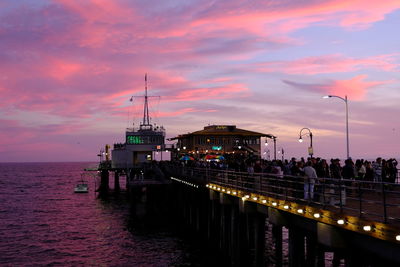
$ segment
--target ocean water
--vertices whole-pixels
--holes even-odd
[[[77,194],[73,192],[75,184],[79,181],[82,170],[90,165],[89,163],[0,163],[0,266],[7,266],[186,266],[198,265],[193,247],[166,229],[152,229],[135,226],[131,219],[129,205],[123,193],[118,197],[111,197],[107,200],[99,200],[95,194],[95,179],[89,180],[89,194]]]

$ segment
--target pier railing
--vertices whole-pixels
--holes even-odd
[[[213,183],[238,190],[254,193],[287,201],[305,204],[346,214],[350,216],[357,216],[369,220],[391,224],[400,226],[400,185],[392,183],[328,178],[316,178],[314,184],[309,178],[300,176],[282,175],[267,173],[252,173],[204,168],[194,168],[183,166],[172,165],[167,168],[170,175],[201,184]],[[312,183],[314,186],[314,192],[312,193]]]

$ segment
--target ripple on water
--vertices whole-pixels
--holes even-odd
[[[74,194],[73,189],[76,183],[80,178],[81,171],[89,165],[88,163],[11,163],[9,164],[0,164],[0,211],[2,219],[0,221],[0,265],[11,266],[44,266],[48,265],[73,266],[182,266],[183,262],[178,261],[185,252],[178,239],[164,233],[145,234],[136,232],[134,227],[129,225],[129,205],[123,197],[103,201],[96,199],[92,190],[87,194]],[[90,189],[95,188],[94,179],[88,181]]]

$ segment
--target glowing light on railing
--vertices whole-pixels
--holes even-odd
[[[248,195],[243,196],[247,199],[251,197]]]
[[[277,202],[273,202],[272,204],[273,206],[277,206]]]
[[[262,203],[265,203],[263,204],[267,203],[267,200],[263,199],[265,200],[262,200]]]
[[[285,209],[289,209],[289,205],[284,205],[283,208]]]
[[[363,230],[368,232],[369,231],[373,230],[371,229],[373,228],[369,225],[365,225],[364,227],[363,225]]]
[[[227,193],[230,194],[231,192],[232,191],[228,190]]]
[[[313,217],[314,216],[316,218],[320,218],[322,216],[318,213],[314,213]]]
[[[246,197],[242,197],[242,201],[246,201],[247,198]]]
[[[213,189],[216,189],[216,186],[214,186]]]
[[[253,200],[257,201],[255,200],[259,199],[257,197],[253,197]]]
[[[222,189],[218,187],[217,190],[220,191]]]
[[[397,235],[396,238],[397,241],[400,241],[400,235]]]
[[[338,222],[337,223],[340,225],[346,224],[345,223],[344,219],[340,219],[336,221]]]
[[[297,212],[301,214],[304,212],[303,209],[298,209]]]
[[[235,195],[238,193],[235,191],[231,192]]]
[[[227,190],[223,189],[222,188],[222,192],[225,192]]]

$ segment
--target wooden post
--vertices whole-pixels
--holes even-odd
[[[114,173],[114,190],[115,192],[119,192],[120,191],[119,176],[119,172],[117,171],[115,172]]]
[[[306,266],[315,266],[316,262],[317,250],[317,240],[316,236],[311,233],[310,234],[306,236]]]
[[[109,186],[109,174],[108,170],[101,170],[101,179],[99,191],[101,196],[107,195],[108,194]]]
[[[304,255],[304,236],[300,229],[297,229],[293,226],[289,228],[289,265],[290,267],[305,266]]]
[[[272,227],[272,234],[275,245],[275,250],[276,266],[282,266],[282,260],[283,256],[282,245],[283,240],[282,235],[282,226],[274,225]]]
[[[266,228],[265,221],[265,215],[260,213],[256,213],[254,217],[254,234],[253,238],[254,238],[255,257],[254,262],[255,262],[255,266],[264,266],[265,262],[264,263],[265,253],[265,232]]]

